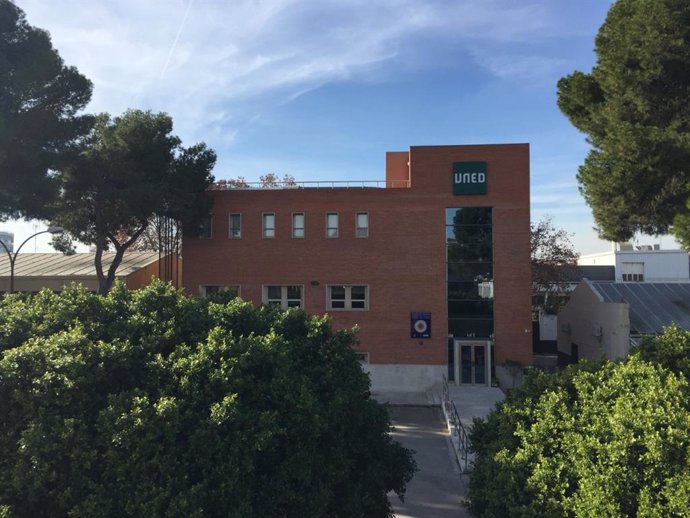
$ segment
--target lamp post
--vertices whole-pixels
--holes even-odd
[[[57,226],[50,226],[48,229],[35,233],[24,240],[18,247],[14,253],[11,253],[3,241],[0,239],[0,243],[10,259],[10,293],[14,293],[14,272],[16,259],[19,252],[24,245],[30,240],[38,235],[45,233],[58,234],[64,232],[63,227]]]

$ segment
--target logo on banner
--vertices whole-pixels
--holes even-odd
[[[431,338],[431,312],[411,312],[411,338],[418,339],[426,339]]]

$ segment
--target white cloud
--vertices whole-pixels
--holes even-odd
[[[75,65],[96,84],[90,110],[118,113],[130,107],[167,111],[173,115],[178,133],[186,140],[213,139],[213,135],[232,134],[258,114],[331,81],[364,81],[374,70],[379,78],[393,72],[396,65],[414,57],[422,63],[435,53],[449,60],[476,59],[498,76],[535,74],[552,65],[548,60],[540,64],[537,56],[506,62],[488,59],[474,50],[479,43],[487,48],[528,41],[548,28],[549,11],[537,4],[523,3],[517,6],[507,0],[460,1],[280,0],[267,1],[175,0],[63,0],[54,3],[41,0],[18,0],[18,5],[26,11],[29,22],[50,31],[55,45],[67,63]],[[406,49],[427,45],[434,47],[419,53],[406,53]]]
[[[554,79],[560,77],[560,72],[567,63],[565,60],[558,58],[548,58],[541,56],[518,54],[497,54],[483,49],[482,52],[476,51],[477,59],[482,61],[487,68],[496,76],[502,78],[512,78],[524,81],[536,82],[541,85],[545,84],[554,85]]]

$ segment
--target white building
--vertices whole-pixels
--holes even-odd
[[[0,240],[5,244],[6,250],[0,244],[0,253],[8,251],[11,253],[14,252],[14,233],[5,231],[0,231]]]
[[[644,282],[596,282],[585,279],[573,292],[568,303],[558,315],[557,338],[559,356],[568,357],[569,361],[576,361],[581,358],[596,358],[602,355],[611,360],[626,356],[632,344],[638,343],[641,337],[661,334],[664,328],[674,323],[683,329],[690,330],[690,282],[670,282],[666,283]]]
[[[629,243],[614,243],[612,251],[580,256],[577,265],[609,265],[615,267],[615,282],[690,282],[690,260],[688,252],[684,250],[662,250],[656,245],[646,245],[634,247]]]

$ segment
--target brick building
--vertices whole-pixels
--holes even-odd
[[[360,356],[371,376],[374,390],[423,390],[441,381],[444,373],[457,383],[489,384],[493,373],[502,378],[502,364],[508,359],[532,365],[529,182],[529,147],[528,144],[439,146],[412,147],[409,152],[392,152],[386,154],[386,180],[372,186],[360,183],[286,185],[273,188],[232,188],[214,191],[213,216],[206,235],[183,239],[184,286],[188,293],[201,295],[218,290],[231,290],[256,304],[267,303],[301,307],[311,314],[329,313],[334,327],[360,326]]]

